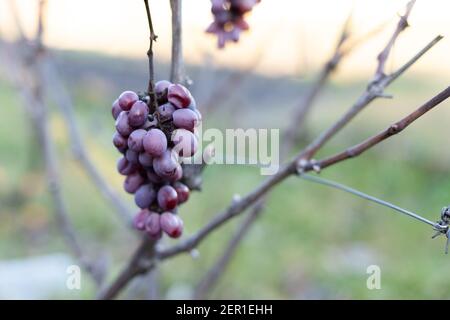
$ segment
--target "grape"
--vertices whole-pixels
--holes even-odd
[[[147,209],[142,209],[144,210],[140,210],[136,216],[134,218],[133,224],[136,229],[140,230],[144,230],[146,226],[146,222],[150,214],[150,211]]]
[[[178,203],[179,204],[181,204],[187,201],[188,200],[190,191],[188,187],[184,184],[180,182],[176,182],[173,186],[177,193]]]
[[[136,101],[131,108],[128,115],[128,120],[130,125],[134,127],[138,127],[143,125],[146,121],[149,113],[149,109],[146,103],[142,101]]]
[[[137,171],[137,166],[134,164],[128,161],[125,157],[121,157],[118,161],[117,164],[117,169],[120,174],[125,175],[129,175]]]
[[[126,159],[131,163],[136,164],[138,164],[138,153],[130,149],[128,149],[125,154]]]
[[[140,186],[138,190],[135,192],[135,196],[134,199],[137,206],[141,208],[146,208],[150,206],[156,198],[156,194],[152,184],[146,184],[141,186]]]
[[[147,170],[147,178],[148,178],[150,182],[157,184],[164,182],[164,179],[155,173],[153,168],[152,167],[148,167]]]
[[[161,122],[165,122],[171,120],[172,118],[172,114],[174,113],[175,109],[175,108],[172,104],[168,103],[165,103],[157,108],[158,114],[159,114],[159,118]]]
[[[161,130],[157,129],[152,129],[147,132],[147,133],[143,139],[143,146],[146,152],[150,155],[154,157],[158,157],[160,156],[166,151],[167,147],[167,139],[165,135]]]
[[[138,157],[138,160],[140,164],[144,167],[151,167],[153,164],[153,159],[150,155],[145,152],[141,152]]]
[[[165,213],[161,214],[160,221],[160,225],[162,230],[172,238],[176,238],[180,237],[183,231],[183,221],[176,215],[170,212],[163,212]]]
[[[113,118],[116,120],[118,116],[122,110],[120,106],[119,105],[118,99],[116,99],[112,105],[112,110],[111,110]]]
[[[182,168],[180,164],[178,164],[175,171],[172,175],[166,178],[172,182],[174,182],[181,179],[183,175],[183,171]]]
[[[151,237],[157,239],[161,237],[162,233],[160,222],[160,214],[153,212],[151,212],[147,219],[145,223],[145,229],[147,234]]]
[[[193,156],[196,152],[198,147],[198,141],[196,136],[191,132],[187,130],[183,129],[177,129],[173,131],[171,140],[175,145],[173,149],[175,153],[176,152],[182,157],[189,157]]]
[[[198,125],[199,121],[197,114],[193,111],[189,109],[179,109],[174,112],[173,113],[172,118],[173,116],[173,122],[176,127],[185,129],[191,131]]]
[[[166,185],[159,189],[157,196],[158,205],[164,210],[171,210],[175,208],[177,206],[178,202],[177,193],[175,189],[172,186]]]
[[[143,139],[144,137],[147,133],[147,131],[143,129],[137,129],[131,133],[128,139],[127,144],[129,149],[136,152],[140,152],[143,151]]]
[[[127,139],[121,135],[117,132],[115,132],[113,136],[113,143],[116,148],[121,152],[125,150],[127,146]]]
[[[125,91],[119,96],[118,101],[120,107],[125,111],[129,111],[134,103],[139,99],[138,95],[134,92],[130,91]]]
[[[188,90],[183,86],[179,84],[173,84],[168,87],[168,101],[172,104],[177,108],[187,108],[190,104],[191,103],[190,94]]]
[[[124,182],[124,190],[129,193],[135,193],[138,189],[144,182],[144,178],[141,176],[139,172],[136,172],[127,176]]]
[[[167,149],[163,154],[161,157],[154,158],[153,163],[153,168],[156,174],[163,178],[167,178],[173,176],[176,172],[178,164],[178,158],[176,154],[171,149]]]
[[[161,81],[156,82],[155,86],[155,90],[156,94],[163,94],[166,90],[172,83],[169,81],[165,80],[161,80]]]
[[[222,49],[227,41],[232,41],[237,42],[242,31],[249,29],[249,26],[245,20],[245,14],[253,9],[253,7],[261,0],[213,0],[211,10],[214,16],[214,20],[207,29],[206,32],[216,34],[218,38],[218,47]]]
[[[130,135],[133,130],[133,128],[129,125],[128,120],[128,114],[126,111],[122,111],[117,117],[115,125],[116,129],[122,136],[127,137]]]

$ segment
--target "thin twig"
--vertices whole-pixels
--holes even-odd
[[[380,67],[380,63],[384,65],[385,61],[388,57],[386,54],[382,54],[383,52],[390,53],[390,48],[403,30],[405,29],[404,25],[407,24],[407,19],[411,11],[415,1],[408,2],[406,13],[400,17],[400,21],[397,26],[390,40],[386,46],[378,56],[382,55],[383,59],[378,59],[378,64],[373,78],[367,88],[350,109],[336,122],[330,128],[325,131],[306,147],[300,158],[308,160],[312,158],[326,142],[327,142],[346,125],[362,110],[374,100],[379,97],[383,97],[383,90],[393,81],[411,66],[417,59],[413,58],[395,72],[389,75],[381,74],[378,72],[385,67]],[[436,39],[430,43],[434,43],[422,53],[424,53],[430,49],[433,45],[437,43],[440,39],[434,42]]]
[[[344,160],[356,157],[374,146],[390,137],[399,133],[420,117],[445,100],[450,96],[450,87],[447,88],[428,101],[412,113],[389,127],[383,131],[354,146],[349,148],[344,151],[318,161],[315,161],[302,168],[306,171],[313,170],[315,166],[320,169],[328,167]]]
[[[144,0],[150,34],[149,39],[149,48],[147,52],[149,63],[149,78],[147,92],[150,97],[149,105],[151,113],[155,112],[157,108],[157,100],[155,90],[154,68],[153,57],[153,42],[157,40],[157,36],[154,31],[148,0]]]
[[[383,78],[386,75],[385,70],[385,65],[392,49],[400,33],[406,29],[409,25],[407,20],[413,7],[415,3],[415,0],[411,0],[411,1],[407,3],[406,8],[405,15],[401,16],[395,31],[389,40],[384,50],[379,54],[377,58],[378,60],[378,64],[374,79],[375,80]]]
[[[172,20],[172,46],[171,69],[171,73],[170,78],[171,82],[176,83],[183,83],[185,79],[184,78],[184,66],[183,62],[182,39],[182,0],[170,0],[172,15],[171,22]]]

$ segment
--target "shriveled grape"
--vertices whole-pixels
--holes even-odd
[[[171,210],[175,208],[177,206],[178,202],[178,198],[176,190],[171,186],[167,185],[160,188],[157,194],[157,198],[158,204],[163,210]]]
[[[164,154],[164,153],[167,149],[167,139],[164,133],[159,129],[150,129],[147,133],[143,139],[143,145],[145,152],[154,157],[158,157]]]

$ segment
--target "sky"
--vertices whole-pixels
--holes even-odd
[[[348,77],[361,76],[374,69],[376,55],[385,44],[395,27],[399,14],[403,12],[407,0],[262,0],[248,17],[251,29],[242,36],[239,43],[229,45],[223,50],[217,50],[215,37],[203,32],[211,21],[210,0],[183,0],[183,23],[185,60],[190,63],[201,64],[207,60],[219,65],[236,68],[247,68],[256,64],[254,71],[275,76],[296,76],[314,71],[327,59],[334,47],[342,26],[351,11],[353,37],[360,38],[383,24],[383,30],[360,45],[342,65]],[[143,0],[48,0],[45,40],[47,45],[57,48],[94,51],[116,56],[138,57],[145,55],[148,45],[148,30]],[[450,0],[418,0],[410,17],[411,27],[399,38],[387,67],[392,70],[413,55],[438,34],[447,35],[450,28]],[[170,11],[169,0],[149,0],[158,41],[154,48],[156,57],[165,61],[170,60]],[[446,77],[450,75],[449,53],[450,49],[450,39],[445,38],[412,69],[417,74],[439,74]],[[26,32],[32,35],[36,22],[36,0],[10,0],[15,2]],[[0,0],[0,33],[11,40],[17,34],[10,14],[9,0]]]

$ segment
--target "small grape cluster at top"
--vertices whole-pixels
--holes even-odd
[[[117,169],[120,174],[125,175],[124,188],[126,192],[133,194],[136,205],[141,209],[134,219],[134,225],[136,229],[146,232],[150,237],[159,239],[164,231],[169,237],[178,238],[183,232],[183,221],[177,214],[177,207],[188,200],[190,191],[188,187],[181,182],[183,178],[183,168],[180,163],[181,158],[192,157],[198,149],[198,138],[196,134],[196,127],[201,123],[201,113],[197,110],[195,101],[188,89],[181,85],[162,80],[155,84],[154,89],[156,103],[153,102],[149,95],[139,95],[132,91],[124,91],[112,105],[112,114],[115,120],[116,131],[113,137],[113,144],[123,156],[118,160]]]
[[[212,6],[211,10],[214,17],[214,20],[207,29],[206,32],[216,34],[218,38],[218,47],[223,48],[228,41],[238,42],[241,32],[249,29],[249,25],[244,18],[245,14],[251,11],[255,5],[262,0],[211,0]]]

